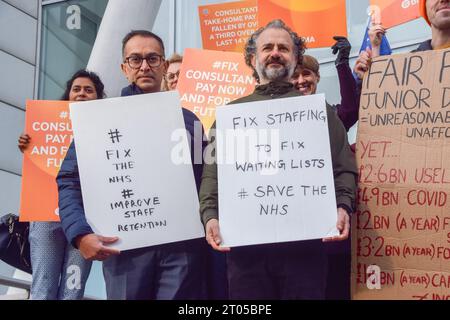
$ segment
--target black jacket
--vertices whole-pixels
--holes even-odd
[[[412,52],[416,52],[427,51],[433,50],[433,49],[431,45],[431,40],[427,40],[427,41],[421,43],[417,49],[412,51]]]

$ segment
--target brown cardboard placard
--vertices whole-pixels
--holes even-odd
[[[357,157],[359,172],[358,209],[352,220],[352,299],[427,299],[431,300],[450,299],[450,49],[380,57],[373,60],[371,67],[364,78],[360,109],[360,121],[357,145]]]

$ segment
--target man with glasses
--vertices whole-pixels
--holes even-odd
[[[126,251],[117,254],[106,245],[116,242],[119,238],[108,238],[95,234],[86,220],[82,201],[80,183],[75,148],[70,148],[63,165],[64,175],[58,177],[58,181],[62,224],[67,238],[81,253],[85,259],[103,261],[103,271],[105,279],[108,299],[118,300],[155,299],[161,300],[184,299],[205,299],[204,269],[207,248],[203,239],[198,239]],[[130,85],[122,90],[122,96],[126,96],[160,92],[162,79],[167,69],[167,64],[164,57],[164,44],[160,37],[148,31],[139,30],[133,31],[126,35],[123,41],[123,61],[121,68]],[[194,146],[203,146],[203,133],[195,135],[194,126],[202,128],[199,120],[194,114],[187,110],[183,109],[186,130],[190,132],[191,154],[194,174],[198,191],[202,172],[202,164],[194,162]]]
[[[130,85],[122,90],[122,96],[126,96],[145,93],[161,92],[161,85],[163,77],[167,69],[167,64],[164,57],[164,46],[162,40],[157,36],[153,37],[151,32],[140,30],[137,31],[133,31],[126,35],[123,41],[123,52],[124,60],[121,67],[123,73],[129,81]]]

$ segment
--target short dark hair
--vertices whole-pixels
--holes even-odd
[[[97,99],[102,99],[106,97],[105,93],[104,92],[104,85],[100,78],[96,73],[83,69],[82,69],[78,71],[67,81],[65,91],[61,98],[61,100],[68,101],[69,99],[71,89],[74,81],[79,78],[86,78],[90,79],[93,83],[96,91],[97,97]]]
[[[139,36],[151,38],[155,39],[160,45],[162,50],[163,56],[165,56],[165,47],[162,39],[157,35],[152,32],[145,30],[133,30],[130,32],[123,38],[122,43],[122,53],[124,57],[125,55],[125,49],[126,45],[130,39],[136,36]]]

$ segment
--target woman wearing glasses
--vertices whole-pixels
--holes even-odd
[[[172,55],[168,61],[168,68],[166,73],[163,79],[162,88],[163,91],[171,91],[176,89],[177,87],[179,76],[181,65],[183,60],[182,56],[176,53]]]
[[[85,260],[75,248],[67,241],[60,222],[32,222],[30,225],[30,233],[29,237],[30,243],[32,271],[31,300],[78,300],[83,298],[85,287],[91,268],[92,262]],[[66,88],[61,100],[79,102],[105,98],[104,90],[104,86],[97,74],[84,70],[78,70],[66,84]],[[21,152],[28,148],[31,141],[31,137],[25,133],[20,136],[18,146]]]

